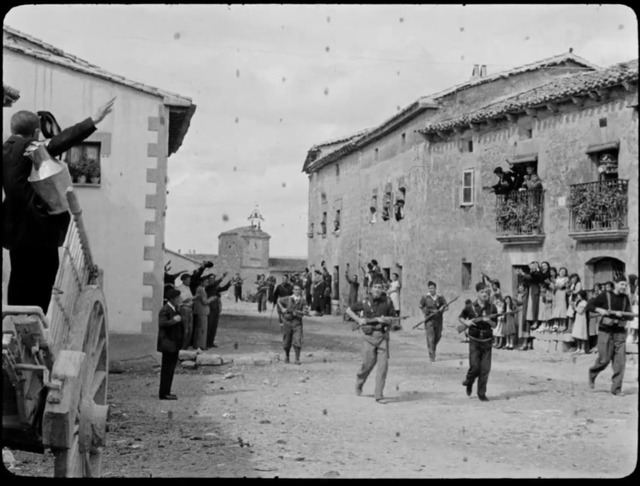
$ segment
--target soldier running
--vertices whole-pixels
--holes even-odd
[[[477,394],[480,401],[488,401],[486,390],[489,374],[491,367],[493,334],[492,329],[496,327],[497,323],[496,317],[486,317],[497,314],[497,308],[489,302],[489,293],[484,283],[476,283],[477,299],[473,302],[468,301],[459,316],[460,327],[459,331],[466,329],[469,337],[469,362],[470,366],[463,384],[466,388],[467,395],[471,396],[474,380],[478,378]]]
[[[427,285],[428,293],[420,299],[420,307],[423,311],[425,318],[428,319],[424,323],[428,353],[431,362],[435,362],[436,356],[436,347],[441,338],[443,323],[443,312],[446,310],[447,304],[443,296],[435,294],[437,287],[435,282],[429,281]]]
[[[356,384],[356,395],[361,395],[363,386],[374,366],[378,364],[374,395],[376,402],[383,403],[383,392],[388,368],[389,350],[389,330],[392,318],[395,314],[392,302],[383,292],[384,281],[377,279],[372,282],[370,293],[360,302],[356,302],[346,310],[347,315],[352,318],[363,332],[363,362],[357,375]]]
[[[293,285],[293,294],[289,296],[285,296],[278,298],[277,303],[278,311],[282,318],[281,328],[283,335],[283,348],[285,352],[285,364],[290,362],[290,350],[293,345],[295,355],[295,364],[300,365],[300,355],[303,335],[302,320],[303,315],[308,315],[308,308],[306,300],[302,295],[302,288],[300,284]]]

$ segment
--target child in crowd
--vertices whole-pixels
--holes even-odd
[[[547,283],[543,283],[541,290],[540,305],[541,303],[540,310],[539,318],[540,324],[540,328],[543,332],[549,330],[549,323],[552,318],[553,296],[553,291]]]
[[[569,283],[568,290],[569,300],[567,314],[568,319],[563,331],[565,332],[572,328],[572,324],[575,317],[575,308],[578,297],[578,293],[583,290],[579,275],[574,273],[569,276]]]
[[[493,331],[494,339],[494,348],[500,349],[504,347],[504,332],[505,316],[497,316],[497,324]],[[496,298],[493,302],[496,308],[498,313],[501,314],[504,312],[504,302],[501,298]]]
[[[505,316],[503,331],[506,341],[506,349],[513,350],[516,344],[516,333],[517,329],[516,322],[516,314],[510,313]],[[514,311],[514,304],[511,296],[505,296],[504,303],[504,312],[510,312]]]
[[[576,353],[588,353],[589,349],[588,342],[589,337],[588,334],[586,314],[587,298],[586,291],[580,290],[577,294],[576,299],[574,303],[575,313],[572,332],[572,336],[576,341]]]

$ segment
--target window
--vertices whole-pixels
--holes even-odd
[[[467,136],[466,136],[460,140],[458,145],[460,152],[473,152],[473,143],[472,139]]]
[[[532,138],[533,130],[531,128],[527,128],[525,131],[525,138],[531,139]]]
[[[314,234],[314,224],[315,223],[311,222],[309,227],[309,231],[308,231],[307,235],[309,238],[313,238]]]
[[[334,232],[339,234],[341,221],[340,222],[341,214],[341,210],[337,208],[334,221]]]
[[[400,186],[396,194],[396,198],[394,206],[394,214],[396,221],[401,221],[404,217],[404,209],[406,192],[406,188]]]
[[[380,149],[376,148],[374,150],[374,160],[378,161],[379,150]]]
[[[85,142],[71,148],[67,153],[66,160],[72,180],[74,184],[82,184],[99,185],[101,176],[100,163],[100,142]]]
[[[323,204],[327,202],[327,198],[326,193],[322,192],[321,195],[321,203]]]
[[[323,213],[321,224],[321,235],[324,237],[326,237],[327,229],[327,214],[328,213],[324,212]]]
[[[406,142],[406,133],[402,133],[401,136],[401,140],[403,146]]]
[[[377,191],[378,190],[374,189],[371,201],[370,210],[371,215],[369,223],[373,224],[375,223],[377,219],[376,215],[377,211]]]
[[[470,290],[471,286],[472,276],[472,264],[469,262],[462,262],[461,277],[461,282],[462,290]]]
[[[392,204],[392,192],[391,185],[387,184],[383,198],[382,217],[383,221],[387,221],[391,218]]]
[[[607,127],[607,119],[606,117],[604,118],[600,118],[599,121],[599,126],[602,127]]]
[[[474,204],[474,169],[464,170],[463,173],[462,183],[461,198],[461,206],[470,206]]]
[[[587,153],[592,162],[592,166],[594,169],[599,181],[616,180],[618,179],[618,167],[619,141],[613,141],[600,144],[590,145],[587,149]]]

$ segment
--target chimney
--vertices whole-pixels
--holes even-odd
[[[479,66],[478,64],[474,64],[472,74],[472,79],[479,77]]]
[[[480,70],[479,76],[482,77],[486,77],[487,73],[487,70],[486,65],[481,65]]]

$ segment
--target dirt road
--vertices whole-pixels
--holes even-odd
[[[638,403],[638,370],[636,357],[628,359],[622,397],[609,394],[611,368],[600,374],[594,391],[587,387],[587,369],[596,356],[550,353],[537,349],[529,352],[494,350],[488,389],[489,403],[466,397],[462,383],[468,365],[467,349],[453,329],[447,328],[435,364],[427,360],[424,332],[404,330],[391,335],[391,359],[385,392],[388,402],[380,405],[373,400],[373,375],[366,383],[362,397],[354,394],[354,377],[360,363],[359,338],[340,317],[306,318],[302,366],[275,361],[264,365],[227,365],[190,370],[178,369],[173,388],[179,401],[157,400],[158,371],[110,375],[109,389],[111,408],[110,426],[102,474],[107,477],[197,477],[482,478],[511,478],[625,477],[635,469],[637,457]],[[228,307],[221,319],[217,353],[227,359],[269,351],[281,352],[277,318],[257,314],[252,307],[224,304]],[[16,452],[16,473],[23,475],[50,475],[50,456]]]

